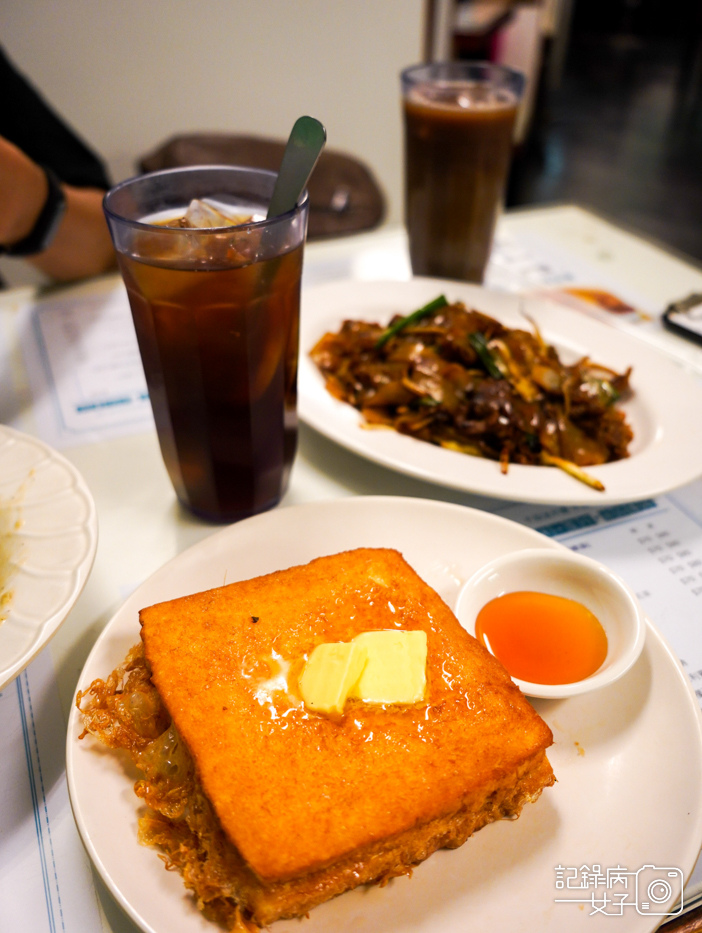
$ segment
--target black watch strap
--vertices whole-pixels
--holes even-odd
[[[51,169],[45,166],[41,166],[46,176],[48,184],[48,194],[43,207],[31,232],[21,240],[8,246],[0,248],[6,255],[19,257],[32,255],[44,251],[51,243],[62,219],[66,208],[66,198],[59,179]]]

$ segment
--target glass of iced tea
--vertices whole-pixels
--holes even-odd
[[[276,174],[256,169],[222,166],[198,166],[146,174],[119,184],[105,196],[104,208],[128,294],[164,462],[180,502],[197,515],[211,521],[231,522],[273,507],[285,491],[297,442],[296,391],[301,271],[308,210],[306,193],[293,211],[267,221],[265,217]]]
[[[490,252],[496,221],[503,202],[512,151],[515,120],[524,85],[522,74],[502,66],[478,62],[445,62],[414,66],[403,71],[401,76],[405,132],[405,216],[409,239],[411,263],[414,274],[481,282]]]

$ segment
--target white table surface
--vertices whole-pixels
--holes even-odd
[[[99,522],[99,544],[91,577],[72,611],[48,647],[54,663],[64,716],[68,716],[79,674],[97,636],[130,591],[171,558],[218,529],[187,514],[177,502],[160,456],[155,433],[149,432],[61,451],[81,471],[95,499]],[[575,206],[516,211],[501,218],[500,232],[533,234],[588,263],[608,280],[613,278],[659,307],[692,291],[702,291],[702,269]],[[480,499],[396,474],[344,450],[302,425],[290,486],[279,508],[312,501],[367,494],[415,496],[480,506]],[[340,278],[407,278],[409,270],[403,231],[383,227],[378,231],[341,240],[309,244],[306,251],[305,285]],[[11,380],[23,410],[15,426],[34,433],[29,386],[19,350],[14,350],[4,362],[5,380]],[[124,933],[136,929],[99,884],[106,930]],[[13,308],[30,293],[25,289],[0,293],[0,334],[12,335]],[[109,278],[66,290],[68,295],[115,287],[115,279]]]
[[[155,434],[143,434],[62,451],[83,474],[96,502],[99,521],[99,544],[93,571],[84,592],[49,647],[57,670],[62,706],[67,716],[81,668],[99,632],[131,589],[174,556],[218,529],[190,516],[178,503],[162,462]],[[612,276],[663,306],[689,292],[702,290],[702,270],[667,252],[576,207],[568,206],[520,211],[502,217],[502,230],[532,232],[583,258],[608,277]],[[396,474],[348,453],[303,425],[289,488],[279,507],[351,495],[405,495],[480,506],[480,499]],[[349,276],[367,278],[404,278],[408,273],[404,233],[399,229],[385,229],[346,239],[307,245],[305,281],[311,283]]]

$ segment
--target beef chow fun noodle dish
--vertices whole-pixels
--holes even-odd
[[[510,464],[556,466],[595,489],[604,490],[602,483],[588,474],[586,468],[626,458],[633,433],[616,402],[629,393],[630,368],[620,374],[585,357],[568,366],[561,361],[555,348],[545,342],[533,321],[530,330],[510,328],[484,314],[441,296],[405,317],[396,315],[388,325],[346,319],[337,333],[326,333],[311,350],[311,358],[325,378],[326,388],[336,398],[351,404],[362,413],[365,427],[386,427],[445,448],[498,461],[504,474]]]

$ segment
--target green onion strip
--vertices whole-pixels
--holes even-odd
[[[380,349],[389,340],[399,332],[405,328],[414,324],[430,313],[450,304],[444,295],[440,295],[429,303],[394,323],[383,332],[375,343],[375,349]]]

